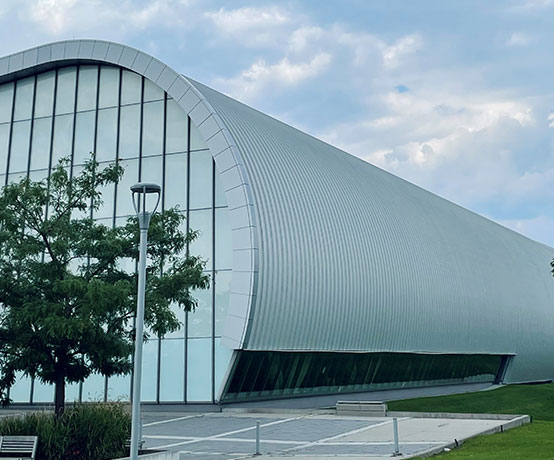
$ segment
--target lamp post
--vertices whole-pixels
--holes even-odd
[[[135,343],[134,366],[132,400],[132,423],[130,453],[130,460],[137,460],[138,454],[139,441],[141,430],[140,404],[141,390],[142,361],[143,339],[145,294],[147,247],[147,237],[150,221],[157,208],[160,201],[161,193],[161,187],[156,184],[142,182],[131,186],[133,204],[138,218],[140,230],[139,265],[138,276],[137,309],[135,327]],[[147,199],[149,196],[157,200],[151,211],[147,211]],[[152,200],[150,202],[150,208]]]

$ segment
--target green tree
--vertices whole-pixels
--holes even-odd
[[[69,160],[63,158],[53,170],[49,180],[34,182],[27,179],[4,187],[0,196],[0,398],[5,403],[9,403],[8,390],[14,383],[17,371],[55,386],[55,410],[57,415],[63,413],[66,383],[81,382],[94,371],[107,376],[126,374],[132,370],[131,356],[134,346],[133,318],[136,312],[137,277],[134,269],[138,254],[139,230],[137,218],[129,218],[124,226],[111,228],[89,218],[91,208],[98,210],[102,204],[101,188],[118,182],[124,170],[115,163],[101,170],[92,157],[77,176],[70,178],[68,174]],[[195,232],[183,233],[180,229],[184,216],[173,209],[155,215],[151,222],[149,233],[145,323],[158,337],[178,329],[181,325],[169,305],[177,304],[189,312],[196,307],[196,300],[190,295],[191,290],[208,288],[209,280],[203,273],[205,262],[195,256],[183,256],[187,246],[196,236]]]

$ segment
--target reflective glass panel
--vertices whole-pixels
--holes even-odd
[[[144,343],[143,348],[143,361],[142,365],[143,367],[141,389],[141,401],[156,401],[157,381],[158,344],[158,339],[151,339]]]
[[[100,188],[102,204],[98,210],[93,211],[93,218],[101,219],[105,218],[109,218],[113,217],[114,207],[114,198],[115,188],[114,184],[109,184]],[[111,227],[112,223],[111,221],[108,221],[103,224]],[[103,164],[99,167],[102,169]]]
[[[139,157],[140,129],[140,105],[132,105],[130,106],[121,107],[120,111],[119,158],[123,159],[128,158]]]
[[[215,341],[215,383],[216,399],[220,399],[220,396],[223,390],[224,378],[230,364],[233,353],[233,350],[226,347],[221,344],[221,339],[217,338]]]
[[[158,101],[143,104],[143,126],[142,149],[142,156],[154,155],[158,155],[162,153],[163,145],[163,101]]]
[[[186,152],[187,150],[188,127],[187,116],[183,109],[172,99],[167,99],[166,116],[166,153],[182,152]]]
[[[216,231],[215,238],[215,264],[216,270],[223,269],[232,269],[232,230],[229,218],[228,208],[217,208],[215,211],[215,227]]]
[[[131,378],[130,374],[123,376],[113,376],[108,379],[108,400],[113,401],[127,401],[131,399],[130,397],[131,391],[130,392]]]
[[[9,163],[9,173],[16,172],[27,171],[27,167],[29,151],[30,135],[30,121],[13,122],[12,140]]]
[[[74,144],[74,151],[73,164],[82,164],[90,158],[94,148],[95,116],[95,112],[89,112],[76,113],[75,135]]]
[[[197,308],[192,312],[188,312],[188,337],[212,337],[212,317],[213,313],[212,302],[212,290],[210,285],[210,288],[202,290],[193,290],[191,293],[197,301]]]
[[[216,168],[214,180],[215,180],[215,206],[218,207],[223,206],[227,206],[227,205],[224,188],[223,189],[223,184],[220,176]]]
[[[80,66],[78,73],[78,83],[77,106],[77,111],[81,111],[92,110],[96,108],[97,87],[98,71],[98,66]]]
[[[16,92],[14,114],[14,121],[30,119],[32,112],[33,98],[35,78],[33,77],[29,77],[16,82]]]
[[[115,160],[116,154],[117,132],[117,108],[98,110],[98,122],[96,148],[96,158],[98,162],[107,161],[111,161]]]
[[[27,403],[30,401],[31,379],[32,378],[24,376],[22,372],[17,372],[15,381],[14,385],[10,389],[10,399],[14,402],[22,402]]]
[[[222,336],[224,329],[224,324],[229,304],[229,299],[231,288],[232,271],[217,271],[215,277],[215,316],[216,320],[215,327],[215,336]]]
[[[65,401],[68,402],[78,402],[79,398],[79,392],[80,384],[78,383],[74,383],[70,384],[67,384],[65,390]]]
[[[206,210],[202,210],[190,211],[189,216],[190,223],[189,224],[191,229],[199,232],[198,236],[190,245],[190,252],[192,255],[199,256],[203,259],[209,261],[206,269],[211,269],[212,255],[212,212],[211,208]]]
[[[53,102],[55,78],[55,71],[39,74],[37,78],[34,117],[36,118],[50,116],[53,114]]]
[[[158,156],[154,157],[142,158],[141,181],[144,182],[148,182],[157,184],[162,185],[163,178],[162,176],[163,160],[163,156]]]
[[[120,164],[125,170],[124,174],[117,187],[116,211],[118,216],[134,215],[135,213],[133,206],[130,188],[133,185],[138,182],[138,160],[128,160],[126,161],[121,161]]]
[[[52,158],[52,166],[55,166],[60,158],[70,156],[71,154],[73,127],[73,114],[68,115],[62,115],[54,117],[54,134]]]
[[[212,177],[213,159],[209,151],[201,151],[197,152],[191,152],[190,157],[190,209],[208,208],[212,206]]]
[[[161,358],[160,381],[160,400],[165,401],[183,401],[184,393],[185,339],[164,339],[161,343]]]
[[[211,401],[212,397],[212,339],[208,338],[188,339],[187,362],[187,373],[188,377],[187,388],[187,401]]]
[[[99,402],[103,400],[104,396],[105,381],[105,377],[100,374],[94,373],[89,376],[83,383],[82,401],[94,401]]]
[[[8,152],[9,144],[10,124],[1,124],[0,127],[0,174],[6,174]],[[3,185],[3,181],[0,185]]]
[[[31,157],[31,169],[41,169],[48,168],[49,164],[52,122],[52,117],[46,117],[48,118],[35,119],[33,126],[32,140]]]
[[[54,386],[49,384],[42,383],[39,379],[35,379],[34,385],[34,389],[33,402],[37,403],[42,402],[52,403],[54,400]]]
[[[184,154],[167,155],[165,162],[165,183],[164,192],[165,208],[168,209],[175,206],[179,206],[179,209],[186,210],[187,177],[187,154],[183,153]]]
[[[122,74],[121,101],[122,105],[128,104],[139,103],[141,100],[141,93],[142,89],[141,76],[133,72],[132,72],[123,69]]]
[[[56,115],[70,113],[74,111],[75,97],[76,73],[76,67],[66,67],[58,70],[58,75],[56,95],[56,106],[55,111]]]
[[[119,87],[120,73],[119,68],[107,66],[100,66],[99,108],[114,107],[118,105]]]
[[[7,83],[9,84],[0,85],[0,123],[9,122],[11,121],[12,112],[13,96],[14,83]]]
[[[150,80],[146,78],[144,80],[144,102],[160,100],[163,100],[164,96],[163,90]]]
[[[199,131],[197,127],[191,122],[190,147],[191,150],[201,150],[206,149],[208,148],[206,143]]]

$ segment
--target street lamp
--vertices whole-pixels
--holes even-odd
[[[139,441],[141,430],[140,404],[141,388],[142,360],[144,317],[146,270],[147,248],[147,237],[150,221],[157,208],[160,201],[161,193],[161,188],[158,184],[140,182],[130,187],[132,194],[133,204],[138,217],[140,232],[139,264],[138,279],[137,306],[137,312],[135,326],[135,343],[134,366],[132,400],[132,429],[131,433],[130,460],[137,460],[138,454]],[[156,202],[151,211],[148,211],[152,205],[153,199]]]

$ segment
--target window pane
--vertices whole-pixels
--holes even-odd
[[[190,134],[191,139],[190,140],[191,144],[190,149],[193,150],[200,150],[207,149],[208,147],[200,133],[197,127],[191,122],[191,136]]]
[[[113,217],[114,206],[114,202],[115,184],[108,184],[104,186],[99,188],[99,190],[102,194],[101,199],[103,203],[98,210],[93,211],[93,217],[98,219],[105,218],[109,218]],[[111,221],[108,221],[103,224],[111,227],[112,223]],[[99,168],[102,169],[102,164]]]
[[[17,372],[15,381],[14,385],[10,389],[10,399],[17,403],[20,402],[29,403],[30,399],[31,378],[24,376],[22,372]]]
[[[121,102],[121,104],[128,104],[139,103],[141,100],[141,76],[133,72],[123,70],[122,75]]]
[[[215,260],[216,270],[225,269],[232,269],[232,231],[228,213],[228,208],[217,208],[215,211],[215,225],[216,229],[215,238]]]
[[[212,175],[213,159],[209,151],[202,151],[198,152],[192,152],[190,160],[190,209],[207,208],[212,207]]]
[[[109,378],[108,383],[108,400],[113,401],[126,401],[130,400],[130,391],[131,379],[130,375],[121,376],[117,375]]]
[[[165,163],[165,185],[164,190],[165,196],[165,200],[164,204],[166,209],[173,207],[178,205],[181,210],[186,210],[187,178],[187,154],[182,154],[170,155],[166,156]]]
[[[83,401],[102,401],[104,396],[105,378],[100,374],[94,373],[89,376],[83,383],[83,387],[82,398]]]
[[[144,80],[144,102],[159,100],[163,100],[164,94],[163,90],[150,80],[146,78]]]
[[[223,184],[220,176],[216,168],[214,180],[215,180],[215,206],[227,206],[227,204],[225,194],[223,187]]]
[[[34,117],[36,118],[47,116],[51,116],[53,112],[54,82],[55,84],[55,71],[44,73],[37,76],[37,80]]]
[[[141,181],[144,182],[148,182],[155,183],[161,185],[162,183],[162,169],[163,165],[162,160],[163,156],[155,156],[157,157],[142,158]]]
[[[97,161],[111,161],[115,160],[116,154],[117,130],[117,108],[98,110],[98,123],[96,149],[96,157]]]
[[[41,382],[36,378],[34,385],[34,393],[33,402],[37,403],[40,402],[45,402],[52,403],[54,400],[54,386],[50,384],[46,384]]]
[[[221,339],[219,338],[215,340],[215,384],[216,398],[222,393],[223,387],[223,380],[227,372],[234,351],[226,347],[221,344]]]
[[[208,338],[201,338],[197,339],[192,339],[188,340],[187,360],[187,401],[211,401],[212,397],[211,387],[212,373],[212,340]]]
[[[158,339],[152,339],[144,343],[143,348],[142,376],[141,391],[141,401],[156,401],[157,373],[158,351]]]
[[[32,142],[31,161],[31,169],[39,169],[48,168],[49,164],[50,148],[51,131],[52,117],[48,117],[35,120],[33,126]]]
[[[187,133],[188,129],[187,116],[183,109],[172,99],[167,100],[167,105],[166,148],[166,153],[183,152],[187,152]]]
[[[99,105],[99,108],[110,107],[118,106],[119,80],[119,75],[120,73],[119,68],[107,66],[101,66],[100,71]]]
[[[73,126],[73,115],[63,115],[59,116],[56,116],[54,120],[54,134],[52,158],[52,167],[56,166],[59,159],[63,157],[67,157],[71,155],[71,150]]]
[[[14,115],[14,120],[23,120],[30,119],[32,110],[34,86],[34,77],[30,77],[16,81],[16,93]]]
[[[154,155],[158,155],[162,153],[163,145],[163,101],[145,103],[143,106],[143,128],[142,151],[142,156]]]
[[[78,85],[77,108],[78,111],[94,110],[96,107],[97,81],[98,77],[98,66],[80,66],[78,74]]]
[[[9,173],[16,172],[27,171],[27,166],[29,150],[30,136],[30,121],[13,122],[12,141],[10,153]]]
[[[75,137],[74,144],[74,158],[73,160],[74,164],[82,164],[90,158],[90,154],[94,149],[94,138],[95,116],[95,112],[76,113]]]
[[[216,316],[215,333],[216,336],[222,336],[224,327],[225,320],[229,304],[229,299],[231,288],[232,271],[218,271],[215,276],[215,312]]]
[[[74,111],[76,74],[76,67],[68,67],[58,70],[58,78],[56,94],[56,107],[55,114],[61,114],[70,113]]]
[[[212,253],[212,212],[211,208],[206,210],[202,210],[190,211],[189,215],[190,225],[190,229],[198,231],[198,236],[190,245],[190,252],[192,255],[199,256],[203,259],[210,261],[206,267],[207,271],[211,269]]]
[[[71,384],[67,384],[65,390],[65,401],[68,402],[78,402],[79,396],[79,390],[80,384],[78,383],[75,383]]]
[[[160,381],[160,400],[165,401],[183,401],[184,393],[184,375],[185,339],[166,339],[161,341],[161,358]]]
[[[212,316],[213,312],[212,303],[212,290],[210,285],[210,288],[202,290],[193,290],[191,293],[197,301],[197,306],[194,312],[188,312],[188,337],[212,337]]]
[[[10,125],[11,124],[8,123],[0,125],[0,174],[5,174],[6,172],[8,152],[9,142]],[[4,185],[0,182],[0,186]]]
[[[120,130],[119,153],[119,158],[133,158],[139,156],[140,128],[140,105],[133,105],[129,106],[121,107],[120,112]]]
[[[132,160],[130,161],[121,161],[120,164],[125,170],[124,174],[121,180],[118,184],[116,202],[117,200],[117,216],[135,215],[135,212],[133,206],[130,188],[133,185],[138,182],[138,160]]]
[[[14,84],[12,83],[0,85],[0,123],[8,122],[11,121],[12,110],[13,96]]]

